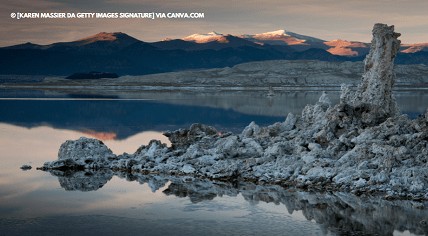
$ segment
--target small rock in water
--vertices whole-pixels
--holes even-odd
[[[32,166],[27,164],[25,164],[21,166],[20,169],[25,170],[23,171],[30,170],[32,169]]]

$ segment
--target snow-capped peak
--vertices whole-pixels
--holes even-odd
[[[295,37],[297,36],[301,36],[285,30],[275,30],[277,31],[273,31],[251,35],[245,35],[241,36],[241,37],[249,39],[256,40],[257,42],[273,44],[284,45],[304,45],[306,41],[306,38],[302,37]]]
[[[227,42],[227,40],[223,34],[214,31],[204,34],[193,34],[183,38],[183,40],[188,41],[192,41],[198,43],[205,43],[214,41],[223,42]]]
[[[286,30],[277,30],[275,31],[268,32],[257,34],[255,35],[257,36],[290,36],[288,35]]]

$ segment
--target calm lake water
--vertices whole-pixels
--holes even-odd
[[[34,169],[47,161],[55,160],[60,146],[64,141],[84,136],[102,139],[117,155],[124,152],[133,153],[141,144],[146,144],[152,139],[159,139],[167,143],[162,131],[188,127],[193,123],[211,124],[220,130],[239,132],[252,121],[264,126],[284,119],[289,112],[299,113],[306,103],[314,103],[322,92],[278,92],[272,98],[261,92],[225,92],[217,94],[197,92],[168,92],[120,93],[109,96],[85,95],[73,95],[50,92],[0,90],[0,235],[86,235],[90,234],[109,235],[312,235],[368,234],[389,235],[428,235],[428,212],[426,204],[412,201],[386,201],[374,198],[360,198],[344,193],[327,194],[299,192],[294,189],[283,189],[277,186],[259,186],[249,183],[227,183],[176,177],[106,172],[83,172],[59,176]],[[403,112],[414,118],[428,107],[428,95],[420,91],[398,93],[397,99]],[[34,168],[24,172],[18,167],[28,163]],[[338,92],[330,92],[333,101],[337,101]]]

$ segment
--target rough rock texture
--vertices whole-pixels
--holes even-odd
[[[366,108],[370,110],[371,115],[376,117],[366,117],[371,120],[378,118],[383,119],[398,114],[398,109],[392,94],[392,89],[395,81],[394,62],[396,55],[399,50],[401,41],[397,39],[401,34],[394,32],[394,26],[389,26],[382,24],[375,24],[373,31],[373,38],[371,44],[371,49],[365,60],[364,73],[361,84],[360,84],[353,100],[347,102],[356,107]]]
[[[327,94],[323,94],[316,104],[306,106],[300,116],[289,114],[284,122],[276,123],[266,127],[260,127],[253,122],[238,135],[227,133],[220,133],[212,127],[194,123],[190,128],[166,133],[172,144],[170,148],[158,141],[151,141],[149,145],[140,147],[134,154],[113,155],[103,143],[97,140],[82,138],[76,141],[68,141],[61,146],[58,161],[48,162],[41,168],[45,170],[90,169],[103,169],[120,170],[137,173],[161,173],[171,175],[184,175],[223,180],[241,180],[291,185],[304,189],[350,191],[357,195],[382,194],[386,199],[407,198],[428,200],[428,113],[412,121],[406,115],[399,115],[390,91],[394,82],[393,59],[399,46],[398,35],[393,32],[393,27],[381,24],[376,24],[373,31],[373,45],[367,58],[362,83],[354,95],[347,86],[343,86],[339,104],[333,106]]]
[[[105,146],[103,142],[98,140],[82,137],[75,141],[67,141],[61,145],[58,155],[58,161],[52,163],[51,169],[61,169],[64,167],[68,167],[65,169],[73,169],[77,170],[82,169],[95,169],[105,168],[110,162],[116,158],[116,157],[109,148]]]
[[[214,128],[209,126],[198,124],[193,124],[188,130],[186,129],[180,129],[176,131],[163,133],[165,136],[169,138],[173,145],[173,148],[186,148],[192,144],[193,143],[200,140],[206,136],[214,136],[218,134],[217,130]]]

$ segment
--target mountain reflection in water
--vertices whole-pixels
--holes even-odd
[[[359,197],[346,193],[313,193],[298,191],[294,189],[287,189],[274,185],[258,185],[247,182],[227,182],[213,181],[206,179],[198,179],[187,176],[171,176],[145,175],[136,173],[116,172],[109,170],[92,172],[79,172],[67,173],[56,171],[50,173],[58,177],[61,187],[67,190],[94,191],[102,187],[115,175],[128,181],[135,181],[141,184],[147,184],[153,192],[157,191],[162,188],[165,195],[171,195],[182,198],[188,197],[193,204],[212,200],[217,197],[229,196],[234,198],[241,194],[244,199],[252,204],[256,204],[260,202],[272,203],[285,205],[290,215],[295,211],[302,211],[307,220],[314,220],[323,227],[325,232],[329,231],[338,234],[365,234],[392,235],[395,230],[402,231],[407,230],[415,234],[428,234],[428,213],[425,209],[428,204],[411,201],[389,201],[374,197]]]
[[[216,93],[209,93],[201,91],[191,92],[170,91],[166,92],[155,92],[147,91],[131,94],[124,93],[116,96],[117,99],[82,97],[77,99],[75,95],[68,95],[57,99],[49,97],[17,99],[9,98],[0,90],[0,97],[7,97],[0,100],[0,122],[31,128],[43,125],[61,129],[66,129],[84,132],[91,136],[106,139],[117,139],[121,140],[146,130],[164,131],[187,127],[194,123],[202,123],[214,126],[219,130],[239,132],[253,120],[260,125],[265,126],[284,120],[288,113],[300,114],[305,105],[315,103],[323,91],[276,91],[275,96],[267,97],[267,91],[227,91]],[[402,112],[414,117],[424,112],[428,106],[428,93],[422,90],[417,91],[400,91],[395,92],[396,99]],[[329,96],[334,104],[339,100],[339,91],[328,91]]]

